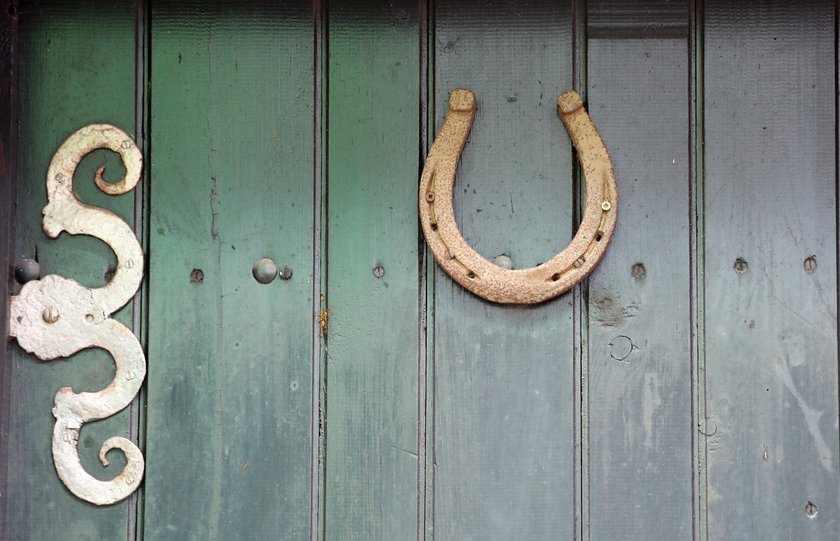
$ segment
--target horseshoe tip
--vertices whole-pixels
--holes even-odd
[[[456,89],[451,92],[449,100],[449,110],[469,112],[476,110],[476,100],[475,95],[472,91],[465,89]]]
[[[564,93],[557,98],[557,105],[562,114],[569,114],[574,112],[583,107],[583,101],[579,94],[573,90],[571,90]]]

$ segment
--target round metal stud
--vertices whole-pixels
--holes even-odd
[[[23,284],[40,278],[40,264],[33,259],[25,258],[20,260],[15,264],[14,273],[16,281]]]
[[[271,283],[276,277],[278,273],[278,268],[275,262],[269,258],[262,258],[255,261],[252,270],[253,277],[260,283],[265,284]]]
[[[504,254],[501,254],[492,260],[493,263],[500,267],[504,269],[512,270],[514,267],[512,259],[508,255]]]

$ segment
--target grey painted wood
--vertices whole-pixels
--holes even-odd
[[[657,7],[648,2],[629,7],[622,3],[596,1],[588,4],[587,80],[589,112],[608,146],[617,175],[620,195],[618,225],[609,250],[589,280],[588,372],[589,534],[593,540],[690,539],[692,534],[692,447],[691,324],[689,236],[689,173],[688,2],[672,2],[667,5],[673,16],[664,22],[649,20]]]
[[[572,298],[569,294],[537,307],[504,307],[490,304],[468,293],[438,269],[434,277],[433,362],[435,395],[429,416],[434,420],[433,461],[434,536],[438,539],[571,539],[574,531],[574,412]],[[475,123],[463,154],[455,187],[456,218],[467,241],[487,258],[508,254],[518,268],[536,265],[563,249],[571,238],[573,207],[571,145],[556,111],[556,96],[572,86],[572,32],[571,5],[545,1],[517,2],[460,1],[439,3],[434,10],[434,85],[432,89],[435,112],[434,134],[440,128],[450,91],[457,86],[475,91],[478,105]]]
[[[705,300],[707,404],[708,516],[709,539],[836,539],[840,524],[838,413],[835,122],[835,7],[833,2],[712,2],[705,6]],[[805,269],[808,257],[815,258],[816,269]]]

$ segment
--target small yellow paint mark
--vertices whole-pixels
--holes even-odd
[[[321,337],[326,337],[328,330],[328,321],[329,315],[328,310],[322,309],[320,312],[319,323],[322,329],[320,333]]]

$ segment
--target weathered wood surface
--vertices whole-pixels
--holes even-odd
[[[313,60],[311,3],[252,2],[234,7],[201,2],[159,3],[152,7],[151,192],[149,322],[149,361],[144,532],[146,539],[301,539],[309,536],[310,491],[311,339],[313,237]],[[293,278],[262,285],[252,277],[252,263],[265,256],[293,269]]]
[[[706,5],[704,41],[705,183],[705,348],[707,420],[703,425],[708,459],[708,527],[710,539],[836,539],[840,523],[838,420],[836,177],[835,13],[833,3],[761,2],[742,3],[713,1]]]
[[[418,437],[419,245],[416,200],[416,180],[419,168],[419,100],[418,2],[398,1],[387,6],[362,3],[332,2],[328,3],[325,120],[328,130],[324,149],[327,173],[326,266],[328,318],[326,380],[325,538],[338,540],[413,539],[417,527]]]
[[[38,363],[12,345],[0,385],[8,426],[0,436],[0,538],[9,539],[678,539],[836,539],[840,506],[838,419],[835,3],[710,1],[692,18],[694,4],[600,0],[573,5],[536,0],[497,2],[294,3],[154,2],[145,20],[131,3],[24,3],[20,8],[20,97],[13,258],[38,255],[43,270],[102,285],[114,256],[99,242],[76,237],[48,241],[39,228],[46,167],[59,142],[81,125],[102,120],[131,130],[144,113],[137,86],[138,36],[148,31],[151,59],[150,144],[147,159],[149,266],[147,418],[143,430],[147,468],[136,536],[131,503],[96,510],[71,496],[55,476],[50,451],[53,394],[61,386],[95,390],[110,382],[113,361],[102,352],[89,352],[65,362]],[[569,242],[579,200],[570,143],[555,110],[555,96],[572,86],[574,58],[590,113],[612,154],[621,193],[617,234],[604,260],[578,292],[532,308],[489,305],[463,290],[425,258],[416,215],[417,178],[427,146],[441,125],[449,91],[470,87],[478,97],[478,115],[456,179],[456,218],[466,239],[489,259],[505,253],[519,268],[545,261]],[[115,156],[100,152],[83,162],[77,177],[80,197],[132,220],[134,201],[100,195],[91,183],[95,166],[116,164]],[[106,477],[94,454],[103,438],[130,431],[129,412],[82,429],[84,466]],[[293,268],[292,280],[259,285],[250,268],[262,256]],[[4,240],[2,212],[14,207],[0,198],[0,243]],[[323,303],[326,330],[312,316]],[[706,46],[692,50],[692,30]]]
[[[17,174],[17,117],[18,21],[16,7],[11,0],[5,0],[0,3],[0,82],[0,152],[0,337],[8,336],[9,296],[14,283],[13,272],[13,233],[15,216],[13,210],[14,197]],[[6,502],[9,497],[7,475],[10,465],[6,459],[10,445],[9,426],[11,420],[10,395],[8,391],[12,384],[11,357],[13,345],[5,340],[0,340],[0,532],[6,532]]]
[[[434,308],[432,354],[435,393],[426,413],[434,420],[433,457],[433,536],[439,539],[524,539],[571,538],[574,530],[574,464],[572,296],[564,296],[539,306],[505,307],[487,303],[463,289],[437,268],[430,302]],[[440,128],[452,88],[470,88],[477,96],[477,116],[462,157],[455,186],[455,217],[467,242],[485,257],[510,256],[516,268],[529,267],[545,261],[564,248],[571,238],[574,202],[571,145],[556,111],[556,96],[572,87],[572,30],[571,5],[544,1],[498,3],[473,1],[439,3],[434,10],[434,59],[433,98],[435,122],[430,135]]]
[[[20,34],[18,159],[14,258],[33,257],[40,261],[42,274],[58,274],[92,287],[106,283],[105,275],[116,261],[111,250],[92,237],[72,237],[65,234],[56,240],[48,239],[41,229],[41,210],[46,203],[45,174],[53,154],[68,135],[84,125],[105,120],[132,132],[134,125],[135,68],[134,7],[129,1],[70,6],[60,2],[25,3],[19,7]],[[12,409],[9,430],[4,436],[10,443],[5,460],[9,466],[4,491],[12,496],[5,499],[6,524],[2,539],[119,539],[127,534],[129,501],[102,509],[79,500],[66,489],[55,472],[51,451],[54,397],[59,388],[68,386],[77,391],[98,391],[112,382],[114,370],[112,357],[100,350],[77,353],[66,361],[42,362],[12,346],[10,387],[6,389]],[[95,187],[93,180],[97,166],[106,166],[105,179],[119,179],[123,170],[117,154],[98,150],[85,158],[77,169],[74,183],[78,197],[86,203],[112,210],[131,225],[134,211],[133,194],[117,197],[105,195]],[[78,447],[84,469],[99,478],[111,478],[125,466],[120,452],[111,453],[112,465],[104,470],[97,457],[101,442],[114,435],[129,437],[128,410],[113,417],[83,426]],[[118,320],[131,324],[131,306],[119,312]]]
[[[670,2],[670,10],[651,22],[649,14],[658,7],[647,1],[629,8],[611,1],[596,1],[588,4],[587,81],[589,110],[606,143],[619,177],[619,219],[616,233],[606,257],[589,280],[588,315],[588,480],[589,538],[594,539],[686,539],[691,537],[693,500],[692,465],[691,306],[689,240],[689,171],[688,2]]]

